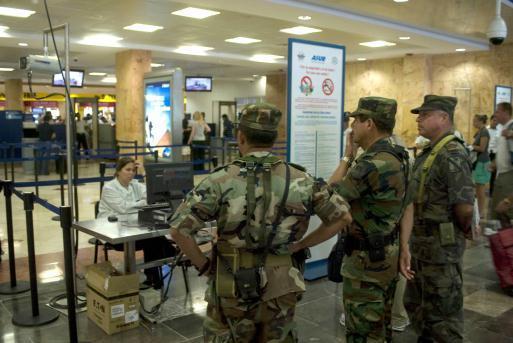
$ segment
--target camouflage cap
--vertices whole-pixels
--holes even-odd
[[[397,103],[395,100],[381,97],[364,97],[359,99],[358,108],[348,116],[352,117],[361,116],[365,116],[376,121],[378,121],[385,125],[389,128],[393,128],[395,125],[395,116],[397,109]]]
[[[273,132],[278,130],[278,126],[282,115],[281,111],[273,105],[265,103],[259,103],[257,104],[249,104],[242,110],[240,118],[240,125],[251,129],[265,131],[269,131]]]
[[[457,103],[457,98],[449,96],[429,95],[425,95],[423,104],[419,107],[415,108],[411,110],[411,113],[418,114],[423,111],[431,111],[440,110],[446,112],[450,117],[452,121],[454,114],[454,110]]]

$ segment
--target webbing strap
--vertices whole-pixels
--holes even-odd
[[[254,162],[246,162],[247,176],[247,205],[246,212],[247,210],[246,221],[246,230],[245,239],[247,247],[251,247],[253,244],[251,240],[251,234],[249,230],[250,227],[251,217],[254,213],[256,206],[255,188],[256,186],[256,177],[255,173],[256,165]]]
[[[263,163],[263,193],[264,209],[263,216],[261,222],[259,236],[259,243],[260,243],[265,241],[266,223],[266,217],[269,210],[272,192],[271,177],[271,165],[268,163]]]
[[[439,152],[447,143],[456,138],[454,135],[450,134],[437,143],[428,156],[424,162],[422,166],[421,177],[418,189],[417,202],[418,204],[422,204],[424,195],[425,185],[426,179],[433,164]],[[422,206],[419,206],[418,209],[422,216]]]

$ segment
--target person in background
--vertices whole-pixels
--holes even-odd
[[[344,154],[346,150],[347,144],[348,139],[352,139],[352,136],[351,138],[349,137],[352,130],[349,124],[350,119],[349,114],[350,116],[350,112],[344,112],[343,119],[343,128],[342,126],[343,134],[343,147],[342,154]]]
[[[234,127],[233,123],[229,118],[227,114],[223,114],[222,116],[223,124],[223,134],[224,138],[231,139],[233,139],[233,131]]]
[[[85,150],[85,156],[88,158],[89,153],[88,148],[87,138],[86,125],[84,121],[81,117],[79,113],[76,113],[75,119],[76,129],[76,141],[77,147],[80,152],[80,148]]]
[[[43,117],[42,123],[37,126],[39,141],[44,144],[41,144],[36,152],[36,157],[46,158],[50,156],[51,148],[50,143],[55,137],[55,131],[53,127],[50,123],[52,119],[52,115],[50,111],[47,111]],[[41,160],[36,162],[37,173],[41,175],[49,175],[49,160]]]
[[[205,122],[204,118],[200,112],[196,111],[193,115],[193,121],[191,125],[192,128],[188,143],[190,146],[192,143],[192,160],[195,161],[200,160],[204,160],[205,156],[205,151],[206,139],[205,132],[209,133],[211,130],[207,123]],[[204,166],[202,162],[201,164],[194,164],[194,170],[204,170]]]
[[[510,103],[499,103],[494,114],[497,122],[503,125],[503,128],[497,141],[497,152],[495,162],[495,164],[491,166],[497,170],[497,177],[492,198],[492,207],[493,213],[492,215],[493,219],[500,219],[506,217],[513,218],[513,209],[509,209],[505,213],[499,214],[496,209],[499,204],[507,199],[508,195],[513,192],[513,162],[512,158],[513,146],[513,130],[512,107]],[[510,224],[504,221],[503,221],[502,226]],[[485,229],[485,234],[487,234],[487,229]]]
[[[185,112],[184,117],[182,120],[182,133],[183,131],[182,144],[187,146],[191,132],[191,127],[189,124],[190,118],[190,114],[186,113]]]
[[[124,218],[128,221],[137,220],[138,207],[146,205],[146,186],[134,179],[136,168],[136,163],[134,159],[130,157],[123,157],[118,160],[113,180],[106,183],[103,188],[99,206],[99,210],[97,218],[107,218],[110,216],[116,216],[122,222]],[[166,238],[162,236],[136,241],[136,250],[143,250],[144,254],[144,261],[148,262],[176,255],[176,250]],[[159,290],[163,284],[161,276],[158,267],[153,267],[145,270],[146,279],[145,284]],[[114,249],[119,251],[123,251],[123,244],[115,244]]]
[[[490,120],[490,124],[487,128],[490,136],[489,148],[488,150],[491,163],[493,164],[495,160],[497,151],[497,145],[498,139],[502,130],[502,125],[498,123],[494,115],[492,115]],[[496,175],[496,170],[495,171],[492,167],[489,190],[489,195],[492,196],[493,194],[494,186]]]
[[[472,174],[476,189],[476,195],[478,203],[479,213],[482,220],[485,216],[486,205],[486,186],[490,180],[491,174],[489,170],[490,159],[488,151],[488,147],[490,136],[486,127],[487,117],[484,113],[483,115],[476,114],[473,119],[473,125],[477,130],[474,136],[474,140],[470,148],[477,153],[477,158],[473,166]]]

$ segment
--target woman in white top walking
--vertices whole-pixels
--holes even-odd
[[[192,142],[192,158],[193,162],[197,160],[204,160],[205,154],[205,150],[204,146],[206,145],[206,137],[205,133],[210,133],[211,129],[205,121],[203,117],[200,112],[196,111],[193,115],[193,120],[191,132],[188,143],[190,146]],[[194,170],[203,170],[204,168],[203,162],[200,164],[194,164]]]

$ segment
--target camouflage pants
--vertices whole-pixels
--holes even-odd
[[[412,258],[412,266],[416,272],[415,279],[408,282],[405,297],[405,306],[412,321],[414,329],[419,336],[418,342],[435,342],[446,343],[463,342],[463,302],[461,264],[431,264]]]
[[[210,302],[207,308],[207,317],[204,322],[204,342],[218,343],[240,343],[247,342],[262,343],[266,342],[273,343],[292,343],[297,341],[294,320],[293,322],[295,307],[297,300],[295,292],[261,303],[255,307],[247,310],[240,305],[228,306],[218,306]],[[230,326],[235,336],[235,342],[230,331]]]
[[[391,314],[396,284],[396,280],[391,281],[388,287],[384,288],[379,284],[360,281],[355,279],[344,277],[343,290],[343,298],[346,317],[346,338],[348,343],[392,342]]]

